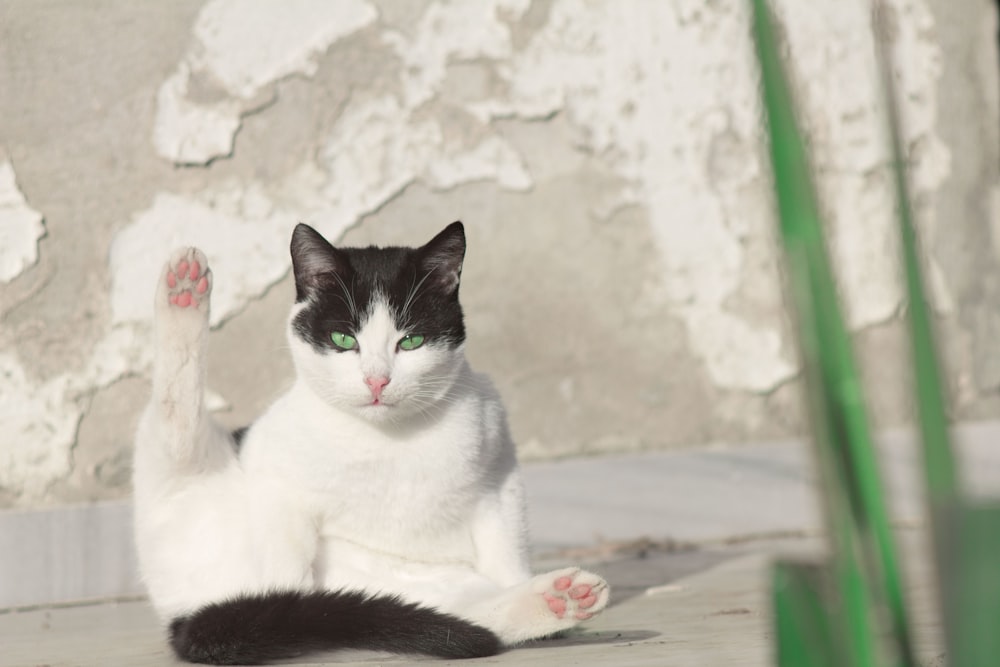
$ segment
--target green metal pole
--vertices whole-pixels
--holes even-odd
[[[772,573],[772,586],[777,639],[776,648],[778,665],[785,667],[840,667],[845,664],[844,647],[837,639],[839,632],[826,610],[827,603],[830,599],[830,577],[823,567],[813,563],[777,562]]]
[[[876,1],[875,23],[878,40],[878,57],[888,115],[888,126],[909,305],[908,316],[916,393],[916,405],[921,437],[925,480],[937,566],[940,602],[950,665],[961,667],[993,667],[1000,663],[1000,577],[997,573],[997,557],[1000,553],[1000,506],[996,502],[971,504],[962,495],[949,434],[944,385],[934,342],[931,308],[928,304],[911,209],[903,153],[901,124],[890,66],[883,4]]]
[[[943,508],[951,505],[959,496],[956,468],[949,436],[948,421],[945,409],[946,399],[934,342],[931,311],[926,298],[908,190],[901,135],[901,123],[896,103],[895,87],[891,73],[886,44],[885,11],[881,2],[876,2],[874,18],[878,59],[884,98],[886,103],[895,192],[908,300],[907,316],[911,339],[911,359],[915,375],[917,401],[916,406],[922,439],[926,488],[932,508]]]
[[[822,235],[819,210],[803,140],[797,128],[792,98],[778,54],[772,20],[764,0],[754,0],[754,32],[761,66],[763,97],[768,127],[782,242],[785,249],[803,354],[814,435],[823,478],[838,581],[852,665],[880,665],[887,633],[894,666],[907,667],[914,664],[898,565],[869,430],[859,376],[855,366],[850,340],[836,298],[836,291]],[[878,627],[886,616],[889,628]]]

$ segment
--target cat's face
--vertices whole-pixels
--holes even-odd
[[[466,244],[462,224],[456,221],[421,248],[335,248],[310,227],[302,224],[295,227],[291,247],[296,286],[296,303],[290,319],[290,340],[298,373],[326,403],[376,422],[395,421],[434,409],[450,390],[463,363],[464,325],[457,294]]]

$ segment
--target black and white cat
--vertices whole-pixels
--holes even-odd
[[[287,331],[298,380],[245,433],[229,434],[209,417],[203,399],[211,274],[204,255],[194,247],[177,252],[164,269],[155,294],[155,360],[152,398],[138,427],[134,466],[136,540],[142,573],[157,613],[168,623],[171,646],[186,661],[243,665],[293,657],[315,649],[362,648],[448,657],[485,656],[523,641],[553,634],[599,613],[608,601],[608,587],[600,577],[573,567],[531,577],[528,566],[523,489],[503,406],[489,379],[471,370],[464,356],[465,333],[458,292],[465,247],[464,227],[456,221],[421,248],[335,248],[309,226],[298,225],[290,242],[297,295]]]

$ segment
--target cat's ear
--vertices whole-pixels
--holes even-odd
[[[330,279],[338,275],[343,279],[350,271],[350,264],[346,255],[332,246],[329,242],[311,227],[303,223],[299,223],[293,232],[290,248],[296,287],[296,301],[303,301],[310,292],[324,284]]]
[[[466,247],[466,242],[463,225],[459,220],[448,226],[420,249],[422,266],[425,270],[430,271],[440,287],[449,293],[458,289]]]

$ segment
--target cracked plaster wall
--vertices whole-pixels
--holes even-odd
[[[453,218],[466,221],[470,245],[463,282],[472,363],[497,378],[525,459],[795,435],[801,431],[796,359],[781,298],[746,3],[703,0],[588,2],[583,0],[369,1],[296,0],[276,5],[228,0],[82,4],[38,0],[0,3],[0,360],[0,506],[46,504],[127,495],[131,431],[148,392],[150,296],[160,263],[177,244],[198,244],[209,254],[216,278],[209,384],[219,419],[234,427],[247,423],[291,379],[282,328],[292,294],[286,243],[295,221],[304,220],[343,243],[421,243]],[[985,0],[966,0],[958,13],[947,0],[893,0],[895,40],[915,195],[959,417],[997,416],[1000,363],[991,349],[1000,328],[993,210],[997,181],[995,7]],[[775,2],[789,30],[789,48],[831,227],[831,243],[878,423],[895,424],[907,419],[899,312],[904,305],[896,267],[887,166],[874,74],[867,2]]]

